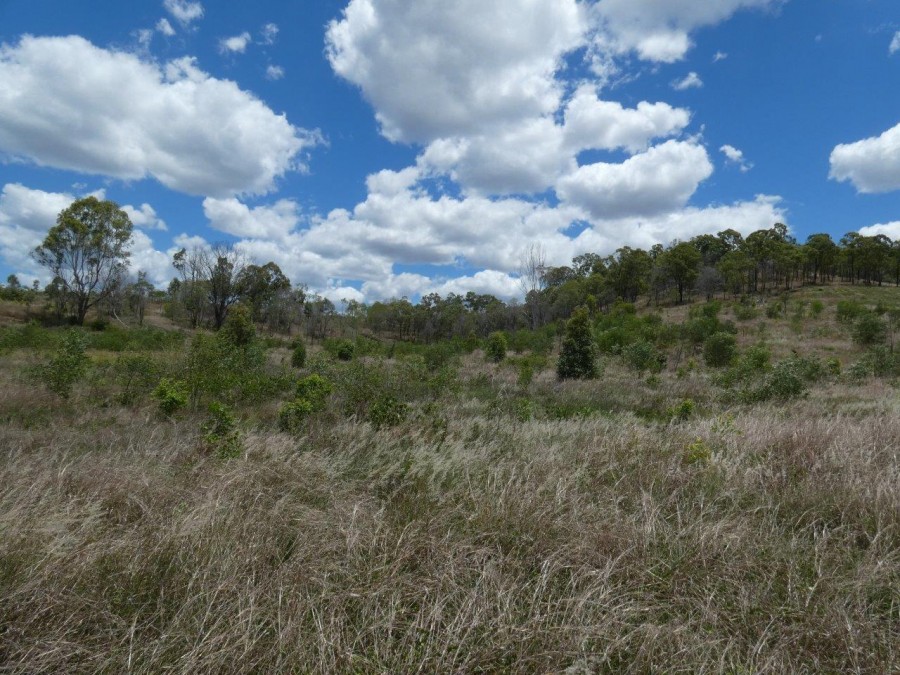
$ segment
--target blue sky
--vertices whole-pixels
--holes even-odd
[[[895,0],[500,0],[341,0],[235,3],[187,0],[75,3],[58,0],[0,1],[0,273],[47,280],[28,255],[72,198],[97,193],[126,207],[136,226],[132,265],[163,286],[172,275],[171,256],[179,248],[226,240],[260,264],[274,259],[293,280],[329,297],[365,300],[473,290],[511,297],[517,293],[516,270],[526,248],[539,242],[555,265],[587,251],[608,254],[623,245],[647,247],[731,227],[746,233],[782,221],[801,239],[814,232],[900,235],[900,9]]]

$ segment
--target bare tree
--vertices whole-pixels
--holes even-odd
[[[214,330],[220,329],[226,319],[229,309],[240,297],[238,280],[247,264],[246,259],[242,254],[229,245],[225,244],[215,244],[206,253],[204,261],[206,274],[208,281],[207,294],[213,317]]]
[[[545,286],[546,258],[546,252],[541,244],[530,244],[523,253],[518,268],[519,283],[524,297],[525,306],[532,329],[536,329],[541,325],[542,315],[542,305],[543,301],[542,292]]]

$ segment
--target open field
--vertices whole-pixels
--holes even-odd
[[[197,380],[196,398],[167,416],[151,393],[160,378],[190,373],[192,341],[135,329],[87,334],[91,366],[65,399],[45,388],[40,375],[59,338],[57,331],[34,328],[26,346],[7,346],[0,360],[0,672],[445,672],[690,673],[893,672],[900,670],[900,394],[894,374],[869,375],[853,366],[867,355],[835,315],[837,299],[900,306],[898,289],[837,288],[794,292],[783,315],[734,321],[740,353],[764,341],[775,364],[783,359],[836,360],[840,369],[818,373],[797,395],[752,399],[703,362],[702,350],[677,340],[662,348],[667,362],[659,372],[637,370],[615,352],[601,355],[601,376],[589,381],[557,381],[555,355],[511,354],[502,364],[487,363],[480,348],[426,368],[423,353],[336,360],[315,344],[303,369],[291,369],[289,344],[271,340],[255,380]],[[334,385],[325,403],[286,431],[280,414],[298,380],[314,372]],[[235,417],[234,430],[215,431],[206,408],[213,400],[226,402]],[[662,325],[689,320],[686,307],[663,310]],[[821,298],[826,308],[818,318],[794,306]],[[133,374],[127,357],[147,359]]]

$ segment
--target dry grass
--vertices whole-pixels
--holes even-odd
[[[678,379],[671,369],[650,382],[610,359],[599,381],[558,383],[548,368],[524,391],[513,368],[484,364],[477,353],[461,364],[462,387],[429,407],[418,401],[402,426],[381,430],[331,409],[297,438],[273,431],[274,408],[243,411],[245,455],[227,462],[203,451],[199,416],[166,421],[147,402],[128,409],[114,404],[99,382],[63,403],[19,374],[34,358],[20,350],[0,360],[0,673],[460,672],[675,673],[900,672],[900,399],[895,386],[880,380],[816,385],[810,397],[786,404],[722,408],[708,372],[700,369]],[[689,397],[697,403],[697,414],[679,424],[662,419],[659,412]],[[789,320],[771,323],[770,337],[787,337]],[[534,416],[515,407],[524,398],[540,404]],[[856,351],[844,340],[836,353],[849,361]]]
[[[501,672],[888,672],[900,668],[900,424],[896,402],[885,401],[861,415],[819,415],[808,400],[786,409],[763,408],[668,427],[648,425],[631,416],[523,423],[501,416],[485,416],[464,400],[445,409],[450,424],[442,441],[417,425],[376,433],[365,423],[346,422],[297,439],[267,432],[250,435],[244,459],[225,463],[199,453],[193,424],[160,423],[141,412],[100,411],[34,429],[10,423],[0,431],[0,659],[8,672]],[[699,439],[710,451],[710,460],[686,464],[685,449]]]

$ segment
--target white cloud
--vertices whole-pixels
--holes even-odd
[[[900,50],[900,31],[897,31],[894,35],[891,42],[889,46],[889,54],[893,55]]]
[[[239,35],[220,39],[219,44],[219,51],[224,54],[241,54],[245,52],[247,47],[251,40],[250,33],[245,31]]]
[[[222,196],[238,193],[264,193],[273,189],[277,178],[292,170],[303,169],[302,154],[322,141],[318,133],[297,128],[233,82],[215,79],[199,69],[191,58],[178,59],[161,67],[132,54],[99,49],[80,37],[39,38],[24,36],[18,45],[0,45],[0,151],[32,160],[38,164],[133,181],[151,176],[169,188],[191,194]]]
[[[674,135],[682,131],[690,122],[690,112],[684,109],[673,107],[665,103],[649,103],[643,100],[633,109],[624,108],[620,103],[600,100],[591,86],[581,86],[567,105],[565,113],[565,134],[567,145],[574,150],[599,149],[612,150],[621,148],[633,153],[645,149],[652,139]]]
[[[173,27],[169,21],[164,17],[157,22],[156,26],[156,30],[166,36],[170,37],[175,35],[175,31]]]
[[[327,55],[335,72],[358,86],[373,105],[384,135],[391,140],[429,142],[441,138],[482,133],[512,121],[552,114],[558,109],[563,89],[554,77],[564,54],[582,44],[587,26],[583,9],[575,0],[465,0],[449,3],[442,0],[424,0],[412,3],[389,0],[351,0],[341,19],[330,23],[326,32]]]
[[[703,87],[703,82],[697,73],[692,71],[682,78],[676,80],[671,83],[671,87],[677,91],[682,91],[693,88],[699,88]]]
[[[279,200],[274,205],[250,208],[233,198],[223,200],[208,198],[203,203],[204,213],[213,228],[237,237],[257,239],[283,240],[296,228],[300,219],[298,203],[288,199]]]
[[[783,0],[600,0],[592,6],[595,21],[602,29],[595,41],[597,50],[617,53],[636,52],[642,60],[671,63],[682,60],[692,45],[690,34],[700,28],[716,24],[727,19],[741,9],[777,7]]]
[[[859,233],[864,236],[869,236],[884,235],[894,240],[900,240],[900,221],[894,221],[892,222],[877,224],[860,228]]]
[[[134,226],[140,228],[147,230],[152,230],[167,231],[167,225],[157,214],[154,208],[145,202],[138,208],[128,205],[121,207],[126,213]]]
[[[747,172],[754,166],[749,162],[747,161],[742,151],[730,145],[727,144],[720,147],[720,151],[724,154],[729,162],[737,164],[742,172]]]
[[[276,81],[282,79],[285,74],[284,68],[280,66],[274,65],[269,65],[266,70],[266,78],[272,81]]]
[[[728,58],[728,54],[724,52],[720,51],[718,51],[714,54],[713,59],[713,63],[716,63],[720,61],[724,60]]]
[[[882,193],[900,189],[900,123],[880,135],[849,144],[842,144],[835,147],[830,156],[830,178],[840,181],[850,181],[860,193]]]
[[[630,216],[649,216],[672,211],[682,207],[696,190],[698,185],[712,174],[713,167],[704,148],[692,142],[668,141],[626,160],[623,164],[597,163],[584,166],[559,180],[556,191],[564,202],[584,208],[595,219],[606,219]]]
[[[276,40],[279,33],[279,28],[277,24],[273,23],[267,23],[262,28],[260,32],[260,40],[263,45],[272,45]]]
[[[204,16],[204,10],[201,2],[192,2],[188,0],[164,0],[163,6],[176,20],[184,26],[188,26],[192,22],[201,18]]]

